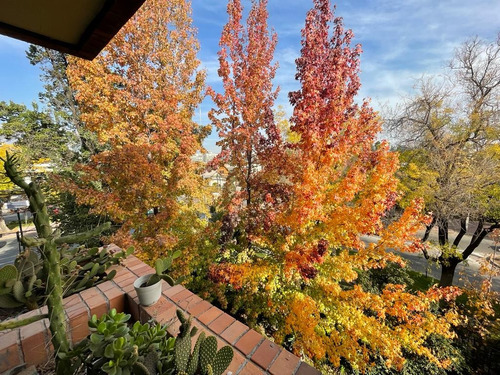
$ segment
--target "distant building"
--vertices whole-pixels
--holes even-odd
[[[217,154],[209,152],[204,153],[198,152],[192,157],[192,161],[204,163],[208,163],[212,160],[217,156]]]

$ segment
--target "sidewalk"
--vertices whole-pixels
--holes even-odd
[[[481,243],[473,252],[470,257],[479,258],[484,258],[488,256],[493,256],[495,248],[495,243],[490,239],[486,236]],[[462,252],[470,243],[472,236],[471,234],[465,234],[459,244],[458,249]],[[436,243],[438,242],[438,231],[435,226],[430,233],[428,241]],[[496,255],[494,261],[495,266],[500,267],[500,242],[497,247]],[[458,232],[451,229],[449,231],[449,242],[452,244],[458,233]],[[416,233],[417,238],[422,238],[425,232],[424,230],[421,230]]]
[[[17,228],[7,233],[4,233],[0,240],[0,267],[7,264],[12,264],[19,253],[19,244],[17,240],[16,234]],[[30,234],[34,232],[31,232],[35,229],[34,225],[23,226],[23,231],[30,231]]]

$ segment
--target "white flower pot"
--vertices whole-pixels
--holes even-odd
[[[139,277],[134,283],[134,287],[136,292],[138,296],[140,305],[144,306],[148,306],[152,305],[158,301],[161,295],[162,289],[162,285],[161,280],[153,285],[145,287],[141,287],[141,285],[148,281],[153,274],[150,274]]]

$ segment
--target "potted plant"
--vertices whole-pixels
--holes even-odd
[[[134,287],[138,296],[140,305],[149,306],[157,302],[161,296],[162,288],[161,280],[165,280],[171,286],[182,281],[179,279],[175,281],[169,274],[165,273],[170,270],[173,260],[179,257],[182,253],[178,250],[170,253],[167,257],[163,258],[157,259],[155,263],[155,269],[156,273],[142,276],[137,279],[134,283]]]

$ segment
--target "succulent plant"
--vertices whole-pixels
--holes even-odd
[[[181,311],[177,309],[177,315],[181,323],[180,332],[176,339],[174,353],[175,368],[178,374],[193,375],[197,374],[210,375],[221,375],[231,362],[234,355],[233,349],[229,346],[225,346],[217,352],[217,342],[214,336],[205,337],[204,331],[199,335],[195,345],[191,354],[191,339],[196,335],[197,331],[196,327],[191,328],[192,318],[187,319]]]
[[[51,227],[46,203],[42,191],[35,181],[27,183],[17,168],[18,158],[6,152],[6,157],[2,159],[7,177],[16,185],[22,189],[28,198],[30,204],[29,208],[33,215],[33,221],[35,225],[38,238],[23,237],[22,241],[25,246],[32,247],[39,247],[41,252],[43,280],[45,280],[45,287],[48,292],[46,298],[48,310],[51,339],[55,352],[62,356],[69,351],[70,347],[66,330],[66,321],[63,304],[63,287],[60,264],[61,256],[59,250],[62,244],[71,244],[80,243],[109,229],[110,222],[86,232],[67,236],[61,236],[59,231]],[[14,282],[12,286],[12,293],[19,297],[22,293],[18,283]],[[56,357],[56,371],[60,374],[59,363],[60,357]],[[10,283],[10,279],[5,284]],[[14,290],[14,284],[17,285]]]
[[[0,307],[5,308],[16,308],[25,305],[30,309],[34,309],[38,307],[37,301],[41,298],[40,293],[36,289],[41,290],[42,283],[41,279],[42,263],[36,253],[28,249],[18,256],[13,265],[6,265],[0,269]]]
[[[164,280],[170,285],[178,284],[181,280],[175,280],[167,273],[171,268],[173,260],[177,259],[181,254],[181,250],[170,252],[167,257],[163,258],[157,259],[155,263],[155,271],[156,273],[151,276],[145,285],[148,286],[155,284],[161,280]]]
[[[79,292],[107,280],[111,280],[116,274],[115,269],[106,275],[105,271],[111,266],[118,263],[133,252],[133,248],[111,254],[106,248],[99,249],[95,248],[87,249],[83,247],[75,247],[71,249],[67,246],[61,246],[59,250],[60,256],[60,264],[63,297]],[[15,308],[25,305],[31,310],[39,308],[39,302],[46,298],[46,290],[43,273],[43,263],[34,250],[29,248],[16,258],[14,265],[8,265],[0,268],[0,308]]]

